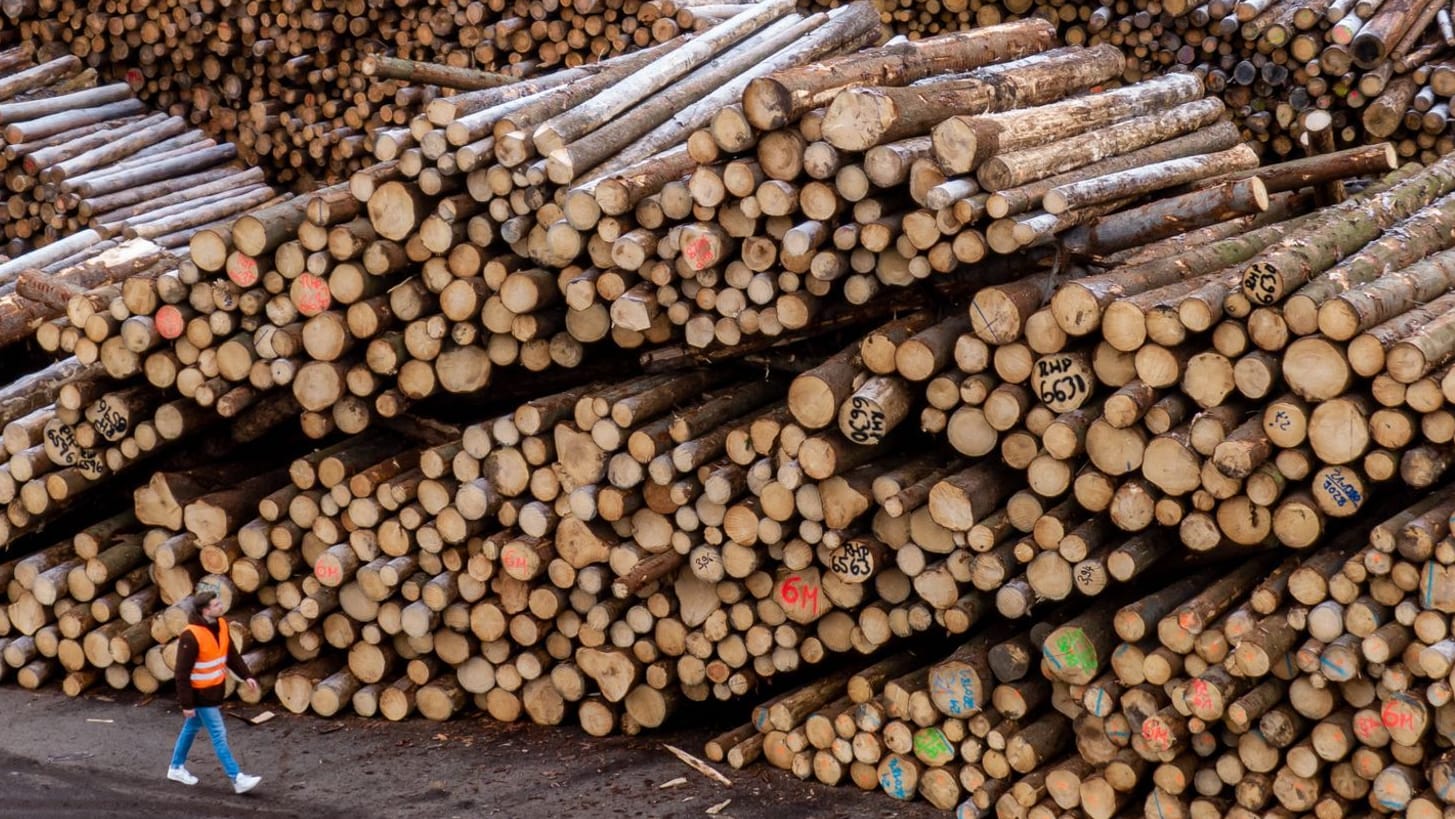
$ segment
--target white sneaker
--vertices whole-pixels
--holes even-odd
[[[248,792],[255,788],[261,780],[262,777],[240,773],[233,780],[234,793],[239,794],[243,794]]]
[[[199,780],[184,767],[169,767],[167,774],[167,780],[178,782],[188,786],[195,785]]]

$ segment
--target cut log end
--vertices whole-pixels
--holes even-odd
[[[823,138],[832,145],[843,150],[865,151],[877,145],[882,135],[888,131],[899,118],[899,113],[892,100],[880,94],[868,91],[859,93],[852,92],[839,94],[830,105],[825,120]]]

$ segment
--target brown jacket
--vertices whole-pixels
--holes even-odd
[[[178,700],[183,710],[199,707],[216,707],[221,705],[226,689],[226,685],[218,685],[203,689],[194,689],[189,680],[198,655],[197,638],[189,631],[184,631],[179,639],[175,668]],[[229,639],[227,667],[240,678],[246,679],[252,675],[238,651],[236,639]],[[199,614],[194,614],[190,619],[191,625],[200,625],[210,630],[215,636],[219,635],[218,623],[209,623]]]

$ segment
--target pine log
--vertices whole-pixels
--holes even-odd
[[[928,81],[903,88],[873,87],[847,90],[836,95],[826,111],[823,127],[824,139],[837,148],[859,151],[925,133],[949,115],[976,115],[1053,102],[1069,94],[1083,91],[1120,73],[1124,61],[1118,50],[1107,45],[1089,49],[1059,49],[984,68],[944,81]]]
[[[592,130],[600,123],[622,112],[649,94],[659,91],[685,72],[704,63],[721,50],[742,39],[761,27],[791,12],[792,4],[785,2],[770,2],[752,7],[654,62],[649,69],[640,71],[587,101],[539,126],[532,135],[537,149],[542,155],[546,155]]]
[[[935,158],[948,173],[963,174],[976,170],[985,159],[997,153],[1019,150],[1074,136],[1164,107],[1182,104],[1198,98],[1202,93],[1200,84],[1186,77],[1172,76],[1117,90],[1023,110],[973,117],[952,117],[934,128],[932,133]]]
[[[1049,48],[1054,40],[1054,27],[1039,20],[1026,20],[918,41],[895,44],[782,72],[751,82],[743,94],[743,111],[752,127],[765,131],[776,130],[798,120],[806,112],[828,104],[842,89],[867,85],[902,86],[941,72],[965,72],[986,65],[1019,58]]]

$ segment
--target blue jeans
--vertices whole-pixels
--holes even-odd
[[[196,707],[194,716],[186,718],[172,755],[171,767],[183,767],[194,740],[200,729],[205,726],[216,754],[226,774],[230,779],[235,778],[240,772],[239,766],[231,754],[228,744],[222,715],[219,707]]]

